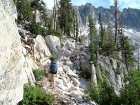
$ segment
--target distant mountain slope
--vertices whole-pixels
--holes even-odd
[[[92,4],[88,3],[87,3],[84,5],[78,6],[77,9],[78,9],[77,11],[79,12],[81,20],[84,26],[86,26],[87,22],[87,17],[89,13],[92,14],[93,18],[97,18],[95,19],[98,20],[98,14],[101,13],[102,15],[102,19],[105,24],[107,22],[108,14],[110,15],[110,19],[113,23],[115,19],[114,10],[115,12],[114,6],[110,6],[110,9],[109,9],[102,7],[95,8]],[[140,31],[140,10],[138,9],[134,9],[130,8],[126,9],[126,8],[122,10],[124,11],[119,11],[119,20],[122,20],[123,24],[124,27],[130,29],[134,29],[138,31]]]

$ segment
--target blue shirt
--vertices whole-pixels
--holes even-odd
[[[54,64],[55,66],[58,71],[58,67],[56,63],[57,62],[52,61],[49,67],[50,70],[53,66]]]

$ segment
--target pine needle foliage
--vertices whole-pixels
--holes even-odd
[[[52,104],[54,100],[54,95],[48,94],[40,87],[30,86],[32,85],[26,84],[24,87],[24,89],[23,100],[18,103],[18,105],[52,105]]]
[[[58,11],[58,20],[60,23],[60,27],[62,31],[63,34],[69,36],[70,36],[70,32],[74,31],[73,30],[73,25],[72,10],[72,6],[70,2],[72,1],[70,0],[60,0],[60,7]]]
[[[97,46],[97,36],[95,24],[93,20],[91,15],[89,15],[88,18],[89,23],[88,28],[89,34],[88,34],[90,42],[89,44],[90,56],[90,60],[91,62],[92,60],[95,65],[96,67],[97,62],[97,58],[96,53],[98,44]]]

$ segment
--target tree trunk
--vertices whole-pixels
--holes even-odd
[[[95,82],[95,85],[97,85],[97,81],[96,70],[92,61],[90,61],[91,73],[91,80],[94,84]]]
[[[118,1],[117,0],[114,1],[115,3],[114,2],[115,6],[115,44],[117,47],[117,42],[118,30]]]

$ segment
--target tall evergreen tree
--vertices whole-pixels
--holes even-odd
[[[108,20],[107,33],[108,37],[108,41],[111,43],[114,43],[113,30],[113,28],[110,22]]]
[[[18,16],[18,20],[26,20],[31,21],[33,19],[33,15],[30,7],[31,6],[31,2],[30,2],[27,0],[19,0],[15,1],[17,2],[17,8]]]
[[[103,38],[104,32],[102,22],[102,17],[100,13],[99,15],[99,19],[100,31],[99,29],[100,34],[99,32],[100,38],[100,46],[101,48],[103,44],[102,41],[103,43]]]
[[[56,33],[57,35],[61,35],[60,23],[58,22],[57,21],[56,28]]]
[[[60,0],[60,7],[58,12],[59,14],[58,15],[58,19],[60,23],[60,28],[61,28],[63,33],[65,34],[63,35],[67,35],[70,36],[70,33],[73,29],[73,25],[72,10],[72,6],[70,2],[72,1],[70,0]]]
[[[113,54],[116,49],[115,48],[114,38],[113,33],[113,29],[111,24],[108,19],[108,25],[106,30],[107,38],[106,51],[106,55],[114,57],[113,56]]]
[[[40,16],[41,24],[46,27],[48,26],[49,21],[48,12],[46,7],[46,3],[44,1],[40,1],[40,5],[42,5],[40,11]]]
[[[44,2],[40,2],[40,0],[31,0],[32,2],[31,1],[31,6],[34,10],[34,19],[36,23],[37,19],[37,10],[42,11],[43,10],[43,6],[41,5],[44,5]]]
[[[76,13],[74,7],[73,8],[73,19],[74,17],[73,23],[74,31],[73,29],[74,33],[74,38],[78,38],[76,36],[76,17],[75,19]]]
[[[47,34],[51,34],[49,35],[53,34],[53,18],[51,18],[53,17],[49,18],[48,26],[46,27],[48,27]]]
[[[89,15],[88,18],[89,23],[88,28],[89,33],[88,36],[89,34],[90,44],[92,42],[96,42],[96,33],[97,35],[96,30],[95,23],[94,22],[91,15]]]
[[[134,52],[133,54],[134,49],[130,44],[128,38],[129,37],[127,37],[123,35],[122,35],[120,39],[120,43],[121,47],[120,49],[122,50],[122,55],[123,61],[125,64],[128,71],[129,71],[129,69],[134,67],[134,64],[135,60],[133,56]]]
[[[90,55],[90,60],[94,62],[93,63],[95,64],[96,67],[97,61],[97,54],[95,54],[97,51],[97,45],[98,47],[97,42],[96,29],[95,24],[93,20],[91,15],[89,15],[88,17],[89,25],[88,26],[89,30],[88,28],[89,33],[90,45],[89,43]]]
[[[107,41],[107,37],[105,28],[103,28],[101,32],[102,33],[101,36],[101,43],[100,41],[101,45],[100,47],[101,51],[100,50],[101,54],[108,55],[107,52],[108,52],[107,45],[108,45]]]
[[[76,38],[78,38],[79,29],[78,26],[78,18],[76,14]]]
[[[107,47],[107,37],[105,28],[103,26],[102,22],[102,18],[101,14],[99,14],[99,18],[100,30],[100,50],[101,48],[100,53],[106,55],[107,55],[107,53],[108,49],[106,49]]]
[[[74,33],[74,38],[78,38],[79,29],[78,26],[78,17],[76,13],[76,11],[73,6],[73,23],[74,31],[73,29]]]

